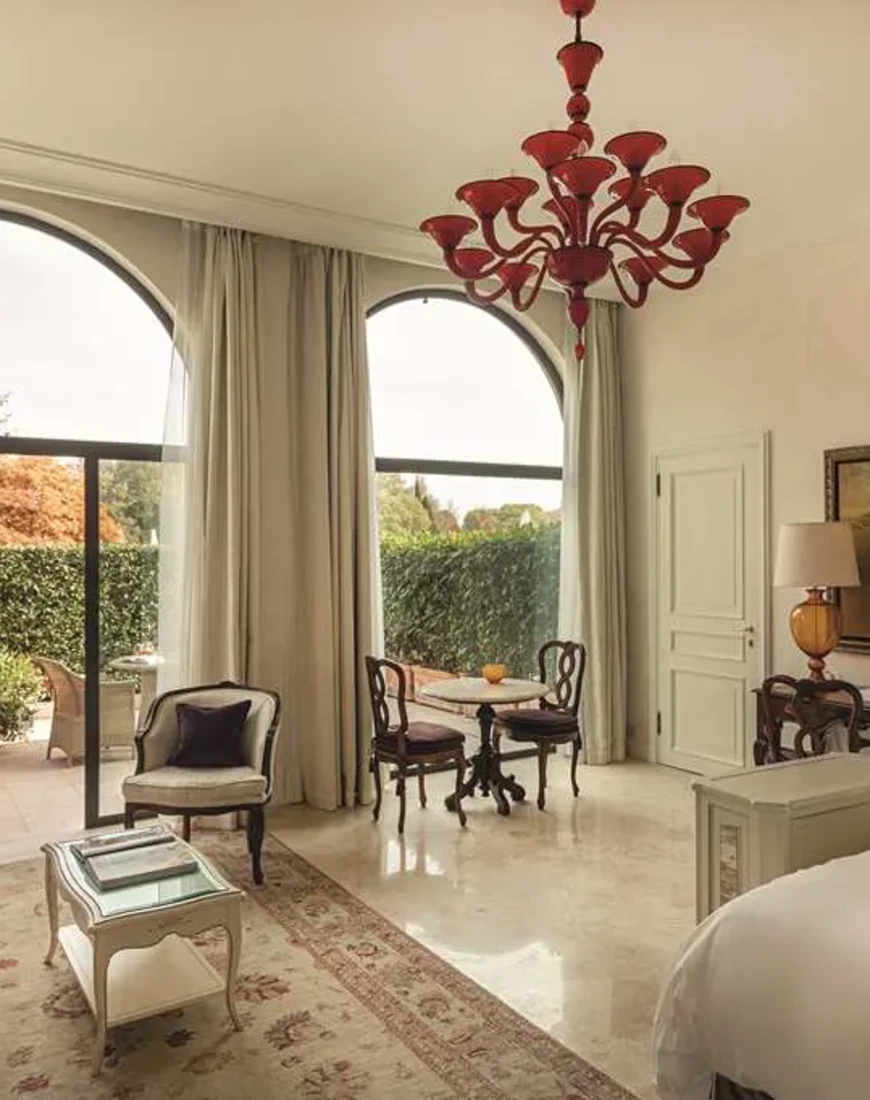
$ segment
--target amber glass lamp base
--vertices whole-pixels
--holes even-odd
[[[825,677],[825,658],[838,644],[841,631],[841,614],[839,606],[826,600],[821,589],[810,589],[805,601],[795,606],[790,614],[790,626],[793,638],[798,647],[808,656],[809,678],[815,681],[822,681]]]

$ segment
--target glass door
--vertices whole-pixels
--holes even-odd
[[[98,697],[95,703],[97,732],[87,764],[91,777],[88,824],[118,821],[123,813],[122,780],[136,769],[134,733],[145,717],[156,690],[160,654],[156,653],[161,469],[159,453],[142,456],[141,450],[128,448],[116,457],[94,457],[97,511],[91,522],[96,529],[95,573],[97,637],[93,639],[97,670]]]
[[[85,607],[84,560],[84,469],[82,459],[74,455],[21,453],[10,448],[0,453],[0,775],[2,843],[11,849],[36,837],[43,841],[82,827],[85,739],[84,711]]]

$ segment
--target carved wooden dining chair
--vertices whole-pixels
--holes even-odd
[[[870,746],[870,742],[858,732],[864,704],[861,694],[855,685],[843,680],[814,681],[778,674],[765,679],[761,688],[763,743],[756,748],[755,764],[767,764],[785,760],[791,755],[799,757],[818,756],[835,748],[841,751],[857,752]],[[782,747],[782,731],[786,723],[797,725],[791,754]]]
[[[538,656],[540,681],[550,685],[551,692],[541,699],[538,708],[517,708],[497,712],[493,728],[494,747],[498,755],[501,735],[516,741],[534,743],[538,751],[539,785],[537,803],[539,809],[544,810],[547,779],[547,757],[553,745],[572,744],[571,781],[574,797],[579,795],[576,773],[582,741],[579,723],[579,712],[586,661],[586,651],[583,644],[571,641],[551,640],[541,646]],[[553,667],[552,675],[548,666],[552,661]]]
[[[461,790],[465,772],[464,733],[447,726],[423,721],[409,721],[406,702],[406,677],[402,666],[388,659],[366,656],[365,660],[373,715],[374,733],[371,749],[371,768],[375,783],[376,800],[373,810],[373,820],[378,821],[382,800],[381,763],[394,764],[397,769],[397,791],[400,801],[398,833],[403,834],[406,811],[406,778],[417,772],[421,808],[426,808],[425,767],[429,764],[456,763],[456,810],[462,827],[466,826],[466,815],[461,805]],[[388,674],[394,678],[397,722],[392,722],[388,694]]]

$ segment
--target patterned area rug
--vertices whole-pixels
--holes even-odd
[[[91,1100],[223,1100],[269,1100],[571,1100],[632,1100],[631,1094],[527,1021],[270,836],[264,855],[267,885],[250,889],[244,908],[244,936],[237,994],[244,1031],[233,1032],[220,996],[166,1015],[111,1030],[105,1066],[98,1080],[88,1075],[94,1023],[63,955],[52,969],[41,963],[48,938],[41,861],[0,867],[0,1095]],[[244,842],[240,834],[202,833],[195,840],[235,882],[247,889],[251,885]],[[224,966],[224,933],[214,931],[199,941],[219,970]]]

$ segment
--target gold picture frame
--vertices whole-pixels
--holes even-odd
[[[824,451],[825,473],[825,516],[827,520],[846,520],[852,525],[861,584],[859,588],[833,589],[833,598],[841,608],[843,621],[840,642],[837,648],[844,651],[870,652],[870,445],[833,449]]]

